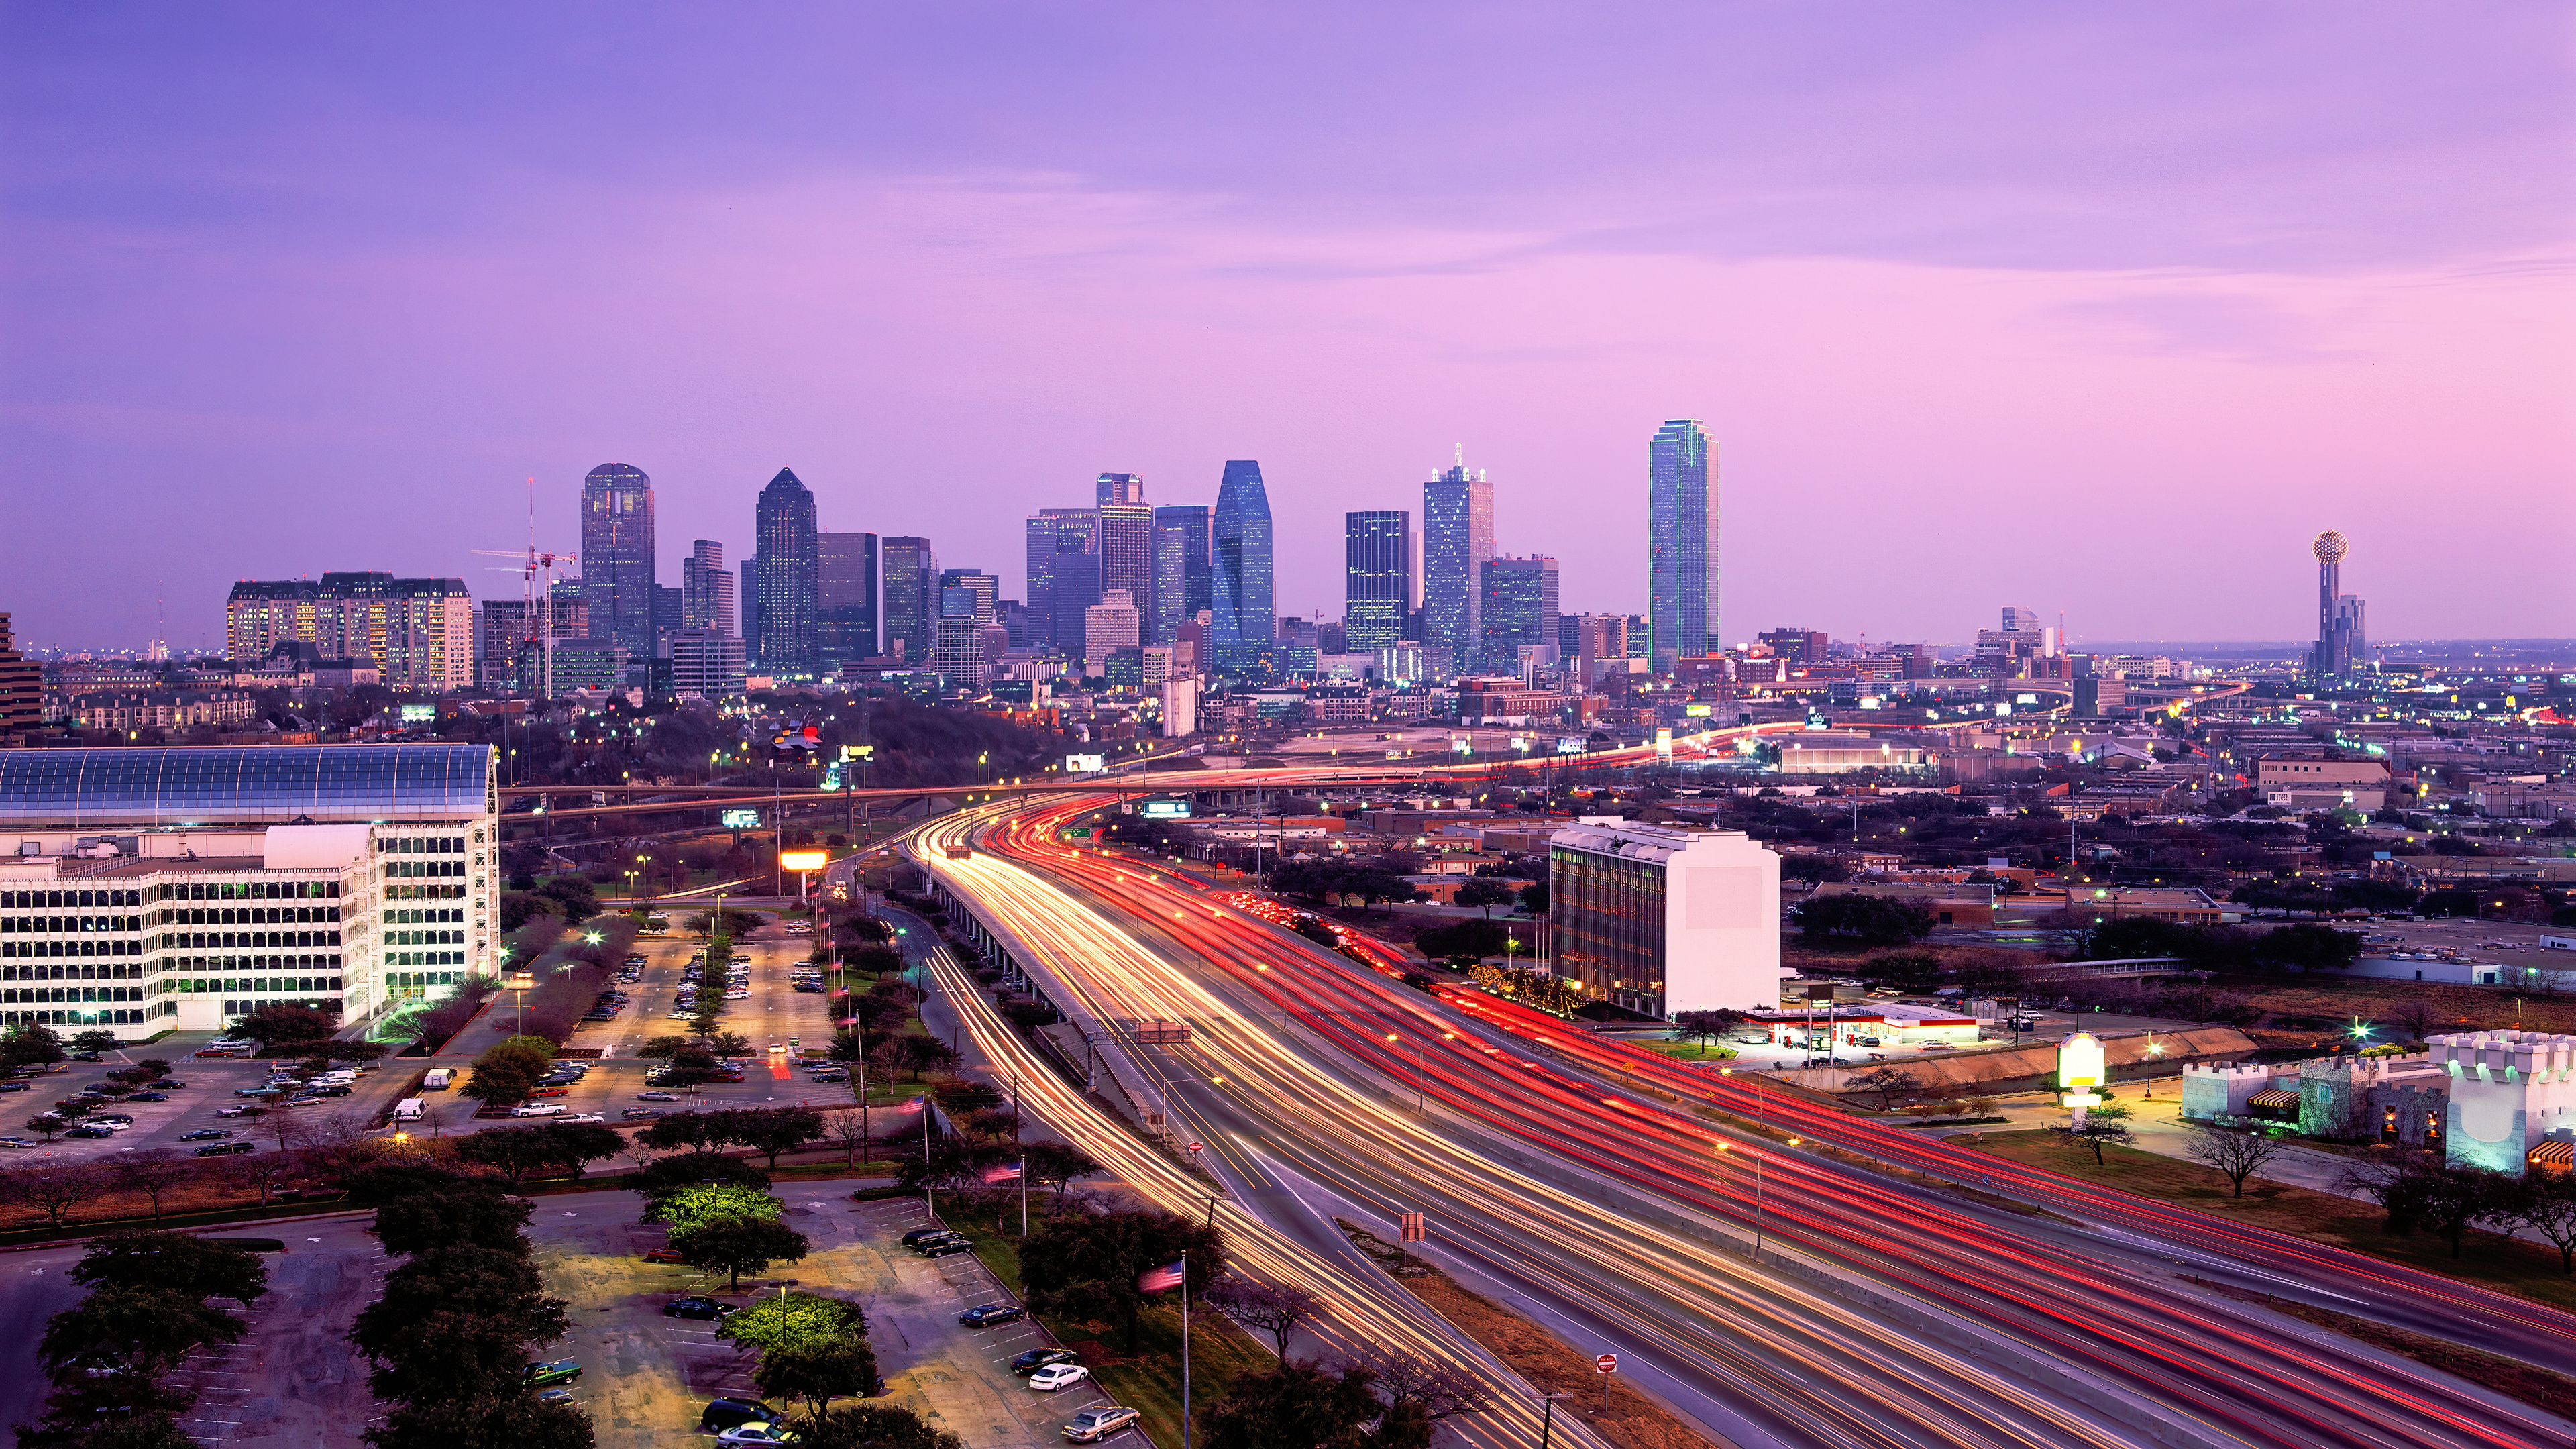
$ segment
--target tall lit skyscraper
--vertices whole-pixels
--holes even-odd
[[[1105,502],[1096,510],[1099,519],[1100,591],[1124,589],[1142,617],[1150,617],[1155,580],[1155,530],[1153,510],[1141,501],[1131,503]],[[1130,478],[1135,475],[1103,475]],[[1141,482],[1135,491],[1141,495]]]
[[[928,538],[890,535],[881,542],[882,614],[886,653],[900,653],[906,661],[918,664],[929,656],[939,601],[937,580],[938,566]]]
[[[1540,555],[1525,558],[1501,557],[1484,561],[1480,568],[1480,621],[1483,632],[1477,667],[1492,674],[1518,673],[1522,646],[1538,647],[1543,661],[1555,658],[1559,643],[1559,570],[1557,560]]]
[[[974,614],[979,624],[988,625],[995,623],[998,617],[999,576],[968,566],[942,569],[939,574],[938,581],[944,614],[950,590],[961,588],[969,590],[974,597]]]
[[[683,628],[711,630],[725,637],[734,637],[736,628],[736,583],[734,575],[724,567],[724,547],[719,541],[695,540],[691,557],[683,560]]]
[[[1262,474],[1256,460],[1228,460],[1224,469],[1212,523],[1212,651],[1217,672],[1238,678],[1257,679],[1268,675],[1274,648],[1273,545],[1272,521]]]
[[[1096,504],[1102,507],[1114,505],[1142,505],[1146,501],[1142,475],[1133,473],[1101,473],[1096,480]]]
[[[2319,566],[2319,599],[2318,640],[2312,653],[2310,673],[2317,684],[2343,682],[2362,672],[2367,656],[2363,599],[2340,591],[2339,579],[2340,563],[2349,551],[2348,539],[2338,531],[2329,529],[2316,537],[2311,548]]]
[[[817,520],[812,494],[790,469],[782,468],[761,492],[756,503],[757,575],[754,585],[759,602],[759,629],[753,652],[769,668],[811,668],[815,662],[817,590]]]
[[[1082,611],[1098,600],[1098,559],[1066,569],[1071,594],[1058,602],[1059,555],[1082,556],[1096,554],[1102,515],[1097,507],[1081,509],[1043,509],[1025,520],[1025,599],[1033,642],[1050,645],[1068,639],[1078,641],[1078,621],[1073,636],[1059,633],[1058,614],[1079,621]]]
[[[1494,496],[1483,471],[1466,469],[1461,451],[1458,462],[1424,485],[1422,564],[1421,640],[1426,646],[1446,650],[1450,669],[1463,671],[1471,665],[1481,641],[1481,563],[1496,554]]]
[[[875,657],[879,652],[878,609],[878,536],[870,532],[817,532],[817,664],[837,667],[850,661]]]
[[[1684,419],[1666,421],[1651,440],[1649,466],[1649,625],[1651,632],[1651,667],[1658,671],[1670,670],[1678,658],[1704,656],[1720,637],[1719,494],[1712,472],[1710,439],[1699,421]]]
[[[1206,505],[1171,505],[1154,508],[1155,547],[1154,586],[1145,632],[1147,644],[1170,644],[1178,641],[1181,624],[1212,608],[1212,510]]]
[[[1346,515],[1346,567],[1345,648],[1352,652],[1374,652],[1404,640],[1415,608],[1415,547],[1411,513],[1404,510],[1349,511]]]
[[[609,638],[626,647],[631,658],[651,658],[654,653],[655,516],[652,483],[642,470],[620,462],[596,466],[586,477],[582,494],[580,550],[585,601],[595,637]]]

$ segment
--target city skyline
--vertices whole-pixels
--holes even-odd
[[[204,14],[122,29],[103,10],[10,13],[1,191],[15,265],[0,289],[16,520],[0,559],[22,581],[21,636],[48,644],[208,644],[229,581],[365,566],[507,594],[469,551],[525,545],[525,478],[538,479],[540,546],[576,550],[573,491],[600,458],[631,459],[659,488],[660,576],[676,579],[677,540],[721,539],[747,562],[746,490],[792,457],[831,527],[935,538],[962,557],[1006,561],[1018,518],[1088,498],[1102,472],[1144,475],[1159,502],[1198,501],[1225,457],[1260,457],[1276,497],[1279,611],[1337,608],[1344,512],[1402,507],[1460,440],[1502,486],[1500,550],[1560,557],[1570,607],[1644,613],[1634,441],[1663,417],[1702,417],[1729,459],[1730,632],[1801,619],[1841,635],[1967,637],[2002,593],[2100,637],[2303,638],[2313,601],[2275,566],[2321,527],[2403,517],[2407,549],[2371,588],[2374,629],[2393,638],[2576,633],[2563,592],[2475,565],[2494,516],[2554,539],[2576,527],[2563,376],[2569,230],[2569,59],[2555,27],[2531,13],[2298,18],[2217,33],[2184,17],[1994,13],[1959,22],[1888,11],[1860,52],[1824,17],[1676,16],[1664,39],[1677,64],[1730,63],[1702,103],[1628,94],[1626,49],[1608,32],[1463,15],[1350,44],[1353,19],[1326,13],[1294,37],[1241,17],[1025,27],[998,53],[949,16],[870,22],[790,11],[765,26],[645,17],[607,49],[560,17],[522,16],[523,46],[453,16],[384,16],[342,27],[241,27]],[[1528,97],[1541,147],[1504,146],[1419,92],[1420,73],[1461,63]],[[777,99],[853,55],[876,83],[848,115],[814,127]],[[2181,584],[2142,598],[2092,558],[2107,532],[2181,560]],[[1257,37],[1266,105],[1206,125],[1201,90]],[[1861,514],[1829,579],[1799,557],[1824,495]],[[599,117],[570,98],[642,73],[669,101],[654,117]],[[901,98],[972,76],[994,123],[927,118]],[[766,70],[782,82],[755,105],[717,104],[708,76]],[[1994,571],[1916,566],[2001,530]],[[112,490],[132,503],[113,538],[85,527],[85,502]],[[1068,105],[1071,76],[1131,88],[1129,106]],[[1280,85],[1329,61],[1346,93]],[[89,587],[110,566],[140,580],[126,591]]]

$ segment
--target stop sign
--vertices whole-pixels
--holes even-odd
[[[1195,1154],[1204,1150],[1203,1143],[1193,1142],[1187,1145],[1187,1151]]]
[[[1617,1370],[1617,1355],[1608,1353],[1597,1356],[1596,1365],[1598,1372],[1605,1374],[1614,1374]]]

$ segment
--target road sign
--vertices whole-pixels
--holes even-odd
[[[1407,1212],[1400,1215],[1401,1241],[1405,1243],[1418,1243],[1426,1240],[1427,1228],[1425,1215],[1420,1212]]]
[[[1204,1143],[1192,1142],[1187,1145],[1187,1150],[1194,1154],[1204,1151]]]
[[[1598,1356],[1596,1360],[1597,1371],[1602,1374],[1613,1374],[1617,1372],[1618,1360],[1615,1354],[1605,1353]]]

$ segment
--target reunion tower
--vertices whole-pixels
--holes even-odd
[[[2347,538],[2332,528],[2317,535],[2311,548],[2319,566],[2318,634],[2309,666],[2314,683],[2325,685],[2348,681],[2362,672],[2361,663],[2366,654],[2363,599],[2340,592],[2339,567],[2350,547]]]

